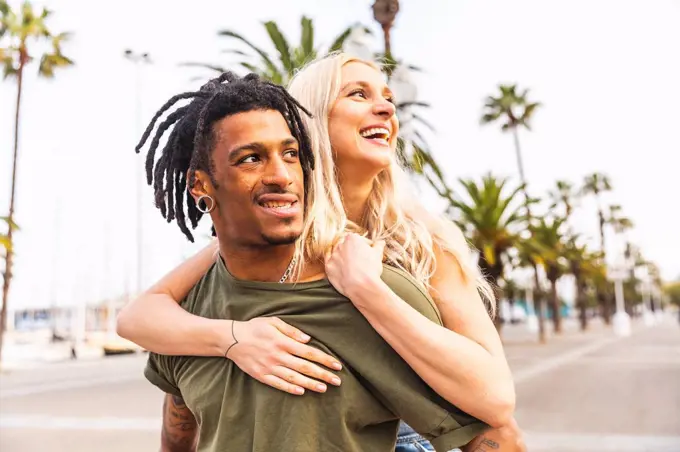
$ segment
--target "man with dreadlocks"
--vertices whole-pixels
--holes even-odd
[[[147,379],[166,393],[161,444],[164,451],[271,451],[306,452],[329,451],[393,451],[400,418],[431,440],[437,450],[446,451],[466,444],[488,427],[447,402],[426,385],[347,300],[324,277],[323,261],[308,261],[293,284],[286,284],[301,255],[296,245],[303,230],[306,210],[323,191],[313,187],[314,158],[299,111],[309,114],[283,88],[264,81],[252,74],[241,79],[228,72],[194,92],[176,95],[160,109],[145,132],[136,151],[142,148],[161,116],[181,99],[193,99],[161,122],[150,146],[146,162],[148,181],[153,184],[157,206],[168,221],[175,219],[186,236],[193,241],[185,216],[194,229],[203,214],[210,214],[219,245],[219,258],[181,304],[187,311],[208,318],[231,319],[232,342],[224,355],[238,351],[240,329],[233,324],[272,315],[311,334],[313,346],[343,361],[342,385],[330,388],[323,397],[313,392],[301,398],[263,384],[244,373],[230,359],[150,355],[145,372]],[[406,274],[385,266],[382,279],[402,298],[434,322],[442,323],[430,299]],[[172,129],[154,170],[154,154],[166,129]]]

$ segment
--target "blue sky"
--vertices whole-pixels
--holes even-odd
[[[636,225],[629,238],[660,266],[666,278],[680,277],[678,192],[680,100],[678,46],[680,42],[680,2],[672,0],[634,1],[489,1],[404,0],[392,37],[395,55],[426,70],[419,77],[419,97],[433,105],[425,114],[438,130],[430,144],[454,188],[458,177],[477,177],[487,171],[517,177],[511,137],[492,127],[480,127],[479,118],[484,97],[495,91],[498,82],[517,82],[544,105],[536,114],[532,133],[521,133],[526,172],[532,193],[540,196],[560,178],[580,183],[587,172],[605,171],[616,188],[606,202],[621,204]],[[229,56],[221,53],[229,43],[215,34],[218,29],[233,29],[266,46],[268,41],[261,22],[275,18],[286,34],[297,41],[301,14],[313,18],[318,43],[327,44],[345,27],[357,21],[370,25],[379,39],[380,31],[373,23],[369,0],[311,0],[228,2],[198,0],[181,8],[170,7],[168,2],[122,0],[113,4],[78,0],[54,0],[45,3],[56,12],[49,25],[55,30],[75,33],[63,50],[78,63],[52,81],[37,80],[32,74],[26,77],[22,116],[17,221],[23,227],[16,240],[17,259],[11,301],[13,306],[66,305],[117,294],[135,286],[135,176],[142,159],[133,152],[134,143],[153,112],[172,94],[195,87],[194,71],[177,65],[185,61],[229,62]],[[146,286],[205,243],[205,233],[195,245],[188,244],[174,224],[168,226],[153,207],[150,187],[143,187],[144,216],[143,282]],[[15,84],[0,83],[0,212],[7,211],[12,144]],[[149,52],[155,63],[142,69],[140,98],[143,125],[136,120],[135,68],[122,55],[125,48]],[[593,202],[584,201],[576,212],[575,229],[596,238],[597,226]],[[434,195],[426,190],[423,197],[431,209],[443,208]],[[611,238],[612,255],[619,244]]]

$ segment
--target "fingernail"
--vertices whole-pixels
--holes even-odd
[[[326,391],[327,388],[325,384],[320,383],[318,384],[317,385],[317,389],[320,391]]]
[[[333,362],[332,365],[333,368],[337,370],[341,370],[342,369],[342,365],[338,362]]]
[[[333,377],[331,380],[332,384],[339,386],[341,384],[341,380],[337,377]]]
[[[295,388],[295,392],[300,395],[304,394],[304,389],[300,387],[296,387],[298,388]]]
[[[302,341],[307,341],[311,339],[310,336],[309,336],[305,334],[301,334],[300,338],[301,338]]]

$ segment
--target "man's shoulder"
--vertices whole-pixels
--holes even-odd
[[[199,280],[189,292],[185,298],[181,302],[182,307],[189,312],[196,314],[196,310],[200,310],[202,302],[208,299],[214,295],[213,293],[218,285],[219,280],[216,262],[209,269]]]
[[[393,292],[402,299],[431,320],[436,322],[442,325],[442,320],[436,305],[427,290],[425,286],[408,273],[400,269],[384,263],[383,268],[382,279]]]

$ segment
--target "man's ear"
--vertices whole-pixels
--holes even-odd
[[[192,185],[189,189],[190,193],[196,202],[201,196],[210,196],[215,201],[214,192],[214,188],[208,175],[208,174],[201,170],[196,170],[194,174],[194,181]],[[191,180],[190,175],[187,175],[187,180]]]

